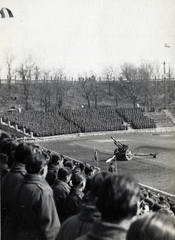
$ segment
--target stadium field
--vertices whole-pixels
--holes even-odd
[[[105,161],[112,156],[115,149],[115,145],[111,137],[112,135],[116,140],[128,145],[129,149],[133,151],[133,159],[130,161],[117,161],[117,173],[122,174],[128,174],[132,175],[136,178],[138,182],[171,194],[175,195],[175,132],[161,132],[152,133],[148,132],[142,133],[129,133],[125,132],[113,133],[109,133],[100,135],[88,136],[81,136],[67,137],[59,140],[39,141],[38,144],[43,147],[47,148],[53,151],[59,152],[74,159],[80,160],[80,161],[88,163],[92,165],[96,165],[96,162],[94,162],[94,150],[98,150],[98,166],[103,170],[107,170],[108,166]],[[151,156],[137,156],[140,155],[148,155],[151,153],[159,153],[155,159]]]

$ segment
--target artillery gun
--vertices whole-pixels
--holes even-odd
[[[123,160],[128,161],[132,160],[133,156],[133,152],[129,149],[128,145],[123,144],[119,141],[118,141],[113,137],[111,135],[112,140],[113,138],[114,143],[116,146],[117,147],[114,152],[114,156],[116,156],[117,160],[120,160],[118,161]]]

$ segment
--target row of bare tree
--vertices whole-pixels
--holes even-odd
[[[14,58],[7,56],[6,58],[7,74],[7,84],[1,84],[1,104],[8,102],[8,107],[10,107],[12,101],[18,98],[13,94],[18,93],[21,97],[25,103],[25,108],[29,110],[29,102],[35,105],[39,103],[41,108],[44,108],[46,112],[52,106],[57,108],[61,108],[66,98],[76,101],[78,95],[86,101],[88,108],[94,107],[97,108],[99,103],[106,100],[105,96],[109,96],[114,101],[114,105],[118,106],[120,102],[126,99],[135,107],[140,103],[148,108],[148,109],[163,99],[161,103],[167,104],[175,101],[175,81],[172,81],[172,73],[169,72],[168,79],[164,78],[160,78],[159,68],[149,63],[143,63],[138,67],[130,63],[121,64],[121,70],[119,74],[116,73],[115,69],[111,67],[104,69],[102,77],[99,78],[94,74],[79,77],[78,81],[70,81],[66,76],[62,68],[55,70],[51,78],[50,75],[50,70],[44,71],[39,68],[30,57],[27,60],[20,64],[18,68],[14,69],[13,70],[12,65]],[[19,81],[12,85],[12,80],[16,74]]]

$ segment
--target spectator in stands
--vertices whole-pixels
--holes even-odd
[[[99,190],[98,197],[96,204],[97,207],[101,213],[102,219],[94,222],[91,228],[87,234],[76,239],[79,240],[91,240],[102,239],[100,240],[106,239],[110,240],[115,239],[122,240],[126,238],[126,234],[129,226],[133,217],[137,214],[140,197],[139,196],[140,190],[139,186],[132,177],[121,175],[117,175],[109,173],[109,176],[105,178]]]
[[[3,178],[10,170],[10,168],[14,159],[14,152],[18,144],[18,142],[13,140],[10,138],[2,138],[2,140],[0,142],[0,152],[1,168],[1,177]],[[6,136],[5,134],[4,137]]]
[[[150,213],[150,211],[151,211],[149,207],[149,203],[142,201],[140,204],[139,215],[142,215],[146,213]]]
[[[91,178],[94,174],[94,169],[90,166],[85,166],[85,172],[86,178]]]
[[[68,168],[64,167],[59,169],[57,175],[57,180],[56,178],[52,186],[54,197],[59,218],[61,223],[65,220],[64,204],[65,200],[70,192],[70,188],[69,183],[71,178],[72,172],[71,174],[71,169],[67,167]]]
[[[82,173],[85,173],[85,164],[83,163],[79,163],[79,168],[80,168]]]
[[[173,217],[174,215],[173,211],[169,210],[171,209],[166,208],[162,208],[157,211],[160,213],[166,214]]]
[[[140,217],[131,224],[127,234],[127,240],[154,240],[174,240],[175,238],[175,218],[167,215],[156,212],[157,213],[152,213],[144,215]]]
[[[11,234],[11,238],[3,238],[6,239],[27,239],[34,239],[41,240],[46,239],[48,240],[55,239],[59,231],[60,223],[57,213],[53,197],[53,192],[51,188],[45,180],[48,168],[46,159],[42,152],[36,151],[26,159],[26,167],[27,173],[24,177],[23,181],[16,187],[13,193],[12,200],[13,211],[14,215],[12,230]]]
[[[75,173],[73,173],[71,178],[72,186],[70,192],[65,201],[64,206],[65,213],[66,217],[67,218],[71,216],[76,214],[77,212],[78,207],[81,205],[84,194],[83,192],[85,188],[86,184],[86,180],[83,174],[79,172]]]
[[[170,205],[169,205],[168,201],[166,201],[165,197],[161,196],[160,196],[158,200],[154,205],[153,207],[153,211],[157,211],[162,208],[166,208],[170,209]]]
[[[58,169],[59,171],[59,168],[63,167],[63,158],[61,154],[53,154],[51,157],[51,159],[49,163],[47,177],[46,175],[46,180],[49,184],[51,186],[53,185],[55,178],[56,180]]]
[[[97,197],[99,188],[101,185],[104,179],[107,175],[109,173],[105,172],[101,172],[94,175],[91,179],[89,177],[89,184],[86,184],[89,186],[88,197],[88,202],[86,198],[86,203],[83,203],[78,214],[73,216],[69,218],[63,223],[61,227],[58,235],[57,240],[75,240],[76,238],[81,236],[88,232],[92,223],[95,220],[100,219],[101,215],[97,210],[95,206],[95,202]]]
[[[64,159],[63,164],[65,167],[69,167],[71,169],[75,168],[74,167],[73,163],[71,161]]]
[[[112,173],[115,173],[116,169],[115,170],[115,166],[113,162],[110,162],[109,165],[108,171]]]
[[[10,204],[11,196],[12,192],[15,188],[23,179],[25,174],[26,174],[25,163],[26,159],[32,154],[33,146],[33,144],[25,143],[20,143],[16,148],[16,150],[14,156],[15,158],[11,168],[9,172],[3,177],[1,185],[2,197],[2,217],[3,229],[6,229],[6,224],[10,219],[11,215],[10,217],[11,210],[10,212]],[[6,219],[4,224],[4,220],[6,217]]]

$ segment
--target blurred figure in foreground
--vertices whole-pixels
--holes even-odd
[[[98,194],[98,198],[96,204],[97,208],[101,213],[101,220],[93,222],[92,226],[87,234],[76,239],[79,240],[101,240],[105,239],[112,240],[116,239],[118,240],[122,240],[126,239],[126,234],[131,222],[133,217],[137,214],[138,210],[139,203],[140,197],[140,188],[136,181],[131,177],[128,176],[111,174],[109,172],[109,176],[105,178],[99,190]]]
[[[156,212],[154,213],[146,214],[140,217],[135,221],[132,223],[128,231],[126,240],[174,240],[175,238],[175,218],[163,213]]]
[[[103,173],[99,173],[95,174],[90,180],[89,178],[87,182],[89,186],[89,190],[86,197],[86,201],[82,204],[80,208],[80,212],[76,215],[73,216],[69,218],[63,223],[61,227],[58,235],[57,240],[74,240],[78,237],[82,236],[83,235],[89,231],[90,227],[94,221],[101,218],[101,214],[100,213],[95,206],[95,203],[100,185],[101,185],[108,173],[106,172],[101,172]]]

